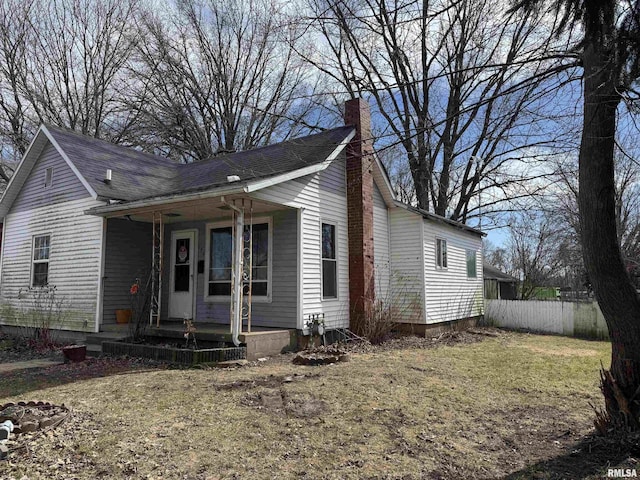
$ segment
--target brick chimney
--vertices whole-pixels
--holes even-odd
[[[356,134],[346,148],[346,164],[348,223],[349,271],[350,303],[350,329],[357,334],[364,334],[364,325],[370,314],[372,305],[375,298],[374,279],[373,209],[373,176],[372,172],[373,154],[373,146],[369,105],[363,99],[357,98],[345,102],[344,124],[356,127]]]

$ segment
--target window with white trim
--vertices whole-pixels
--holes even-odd
[[[53,167],[49,167],[45,169],[45,173],[44,186],[46,188],[51,187],[53,178]]]
[[[444,269],[448,267],[447,254],[447,244],[446,240],[437,238],[436,241],[436,267]]]
[[[31,287],[38,287],[48,285],[49,259],[50,253],[50,235],[40,235],[33,238],[32,264]]]
[[[322,263],[322,295],[323,299],[337,298],[337,267],[336,244],[336,226],[332,224],[322,223],[322,243],[321,247]]]
[[[476,251],[472,250],[466,250],[466,262],[467,278],[477,278],[476,255]]]
[[[206,293],[208,297],[229,297],[231,293],[231,286],[233,239],[231,226],[213,227],[208,229],[208,267],[206,284],[207,288]],[[256,223],[251,227],[247,225],[244,228],[244,234],[247,239],[251,231],[252,239],[252,297],[268,297],[270,277],[269,260],[271,252],[269,229],[269,223]]]

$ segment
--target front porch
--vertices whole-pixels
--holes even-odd
[[[130,287],[137,278],[143,283],[152,274],[152,308],[149,331],[168,335],[181,334],[183,318],[194,319],[199,334],[224,341],[233,340],[249,345],[258,338],[278,338],[274,344],[284,346],[288,331],[299,328],[299,214],[297,209],[244,196],[233,198],[222,197],[171,203],[151,208],[111,213],[106,220],[103,285],[100,331],[116,329],[115,310],[130,308]],[[259,353],[263,348],[257,344],[251,350]],[[273,328],[285,333],[273,334]]]

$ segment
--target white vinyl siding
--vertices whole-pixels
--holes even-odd
[[[424,323],[424,256],[421,243],[422,233],[422,216],[408,211],[402,208],[395,208],[389,211],[390,229],[391,275],[391,289],[390,300],[403,322],[414,323]]]
[[[49,256],[48,285],[56,287],[58,298],[64,298],[65,321],[61,329],[84,331],[96,331],[95,323],[99,283],[103,225],[103,218],[83,214],[84,210],[103,204],[90,198],[85,199],[45,206],[26,211],[10,212],[5,219],[2,269],[0,283],[0,300],[5,307],[21,308],[21,304],[18,298],[19,292],[29,287],[31,272],[33,245],[33,237],[44,234],[51,234],[52,247]],[[12,324],[15,320],[4,307],[1,323]],[[43,177],[39,176],[40,183]]]
[[[89,193],[75,174],[53,146],[49,143],[44,148],[11,207],[10,213],[22,212],[32,209],[90,197]],[[51,169],[51,185],[45,188],[45,183],[48,169]]]
[[[482,261],[481,256],[482,241],[478,235],[425,219],[423,223],[424,228],[423,237],[425,273],[425,293],[426,323],[435,323],[463,319],[483,314],[483,290],[481,270]],[[446,269],[437,266],[437,239],[446,240],[447,262]],[[475,253],[476,277],[468,278],[467,256],[471,253]]]
[[[302,286],[298,288],[302,293],[301,310],[298,314],[298,329],[304,328],[304,321],[312,314],[324,314],[325,324],[328,329],[349,327],[349,296],[347,263],[339,264],[338,285],[338,299],[322,299],[321,266],[321,218],[336,225],[336,242],[338,259],[348,259],[345,155],[343,151],[324,171],[263,189],[253,194],[253,197],[300,209],[302,228],[301,252],[299,252]],[[297,302],[295,297],[291,300]]]
[[[375,287],[376,297],[382,301],[389,301],[389,290],[391,269],[389,247],[389,213],[386,205],[378,187],[374,183],[373,202],[373,221],[374,249]]]

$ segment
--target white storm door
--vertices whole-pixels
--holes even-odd
[[[186,230],[184,231],[173,231],[171,237],[171,257],[170,264],[171,270],[169,292],[169,318],[187,318],[194,319],[195,268],[197,260],[196,232],[192,230]]]

